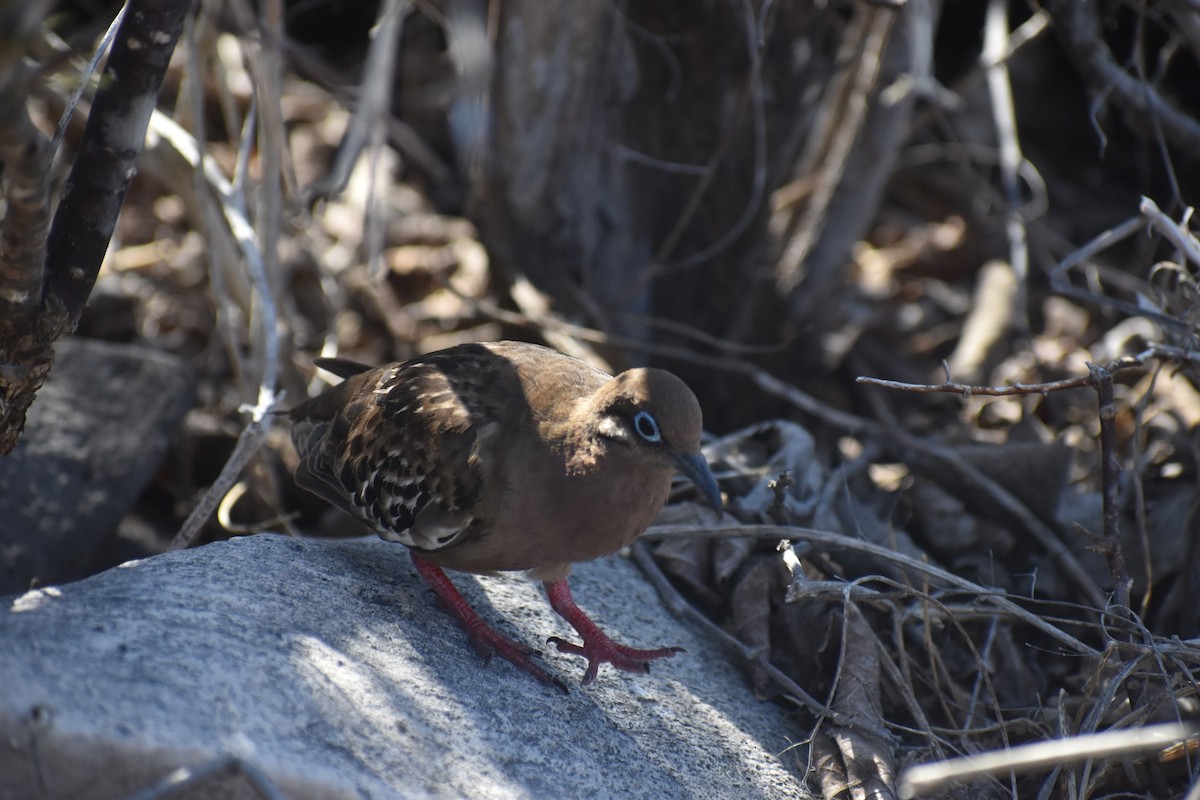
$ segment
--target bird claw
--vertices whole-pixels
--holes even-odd
[[[600,664],[609,663],[619,670],[638,673],[648,673],[650,661],[670,657],[684,651],[681,647],[669,647],[647,650],[634,648],[614,642],[588,618],[586,614],[575,604],[567,580],[563,578],[546,584],[547,592],[552,608],[572,626],[581,637],[583,643],[577,644],[555,637],[550,637],[549,641],[561,652],[584,656],[588,661],[588,666],[582,681],[582,685],[588,685],[595,680]]]
[[[539,650],[505,637],[489,627],[485,627],[481,630],[469,632],[469,640],[474,650],[487,664],[498,651],[505,660],[522,659],[542,655]]]
[[[537,650],[512,640],[496,631],[480,617],[458,591],[440,568],[428,562],[413,551],[411,555],[415,567],[434,592],[445,610],[453,616],[466,633],[475,652],[487,663],[497,654],[517,667],[523,670],[545,685],[555,686],[565,694],[568,690],[566,684],[553,676],[534,661],[534,656],[541,655]]]
[[[474,650],[483,660],[485,664],[489,664],[493,656],[497,655],[531,675],[541,683],[558,688],[561,692],[568,693],[568,688],[564,682],[552,675],[533,659],[541,655],[540,651],[506,637],[488,626],[469,631],[469,640]]]
[[[560,652],[582,656],[588,659],[588,666],[580,685],[588,686],[595,681],[600,664],[608,663],[618,670],[644,674],[650,671],[650,661],[671,657],[686,650],[681,647],[666,647],[654,649],[641,649],[629,647],[615,642],[602,634],[601,636],[584,640],[581,645],[556,637],[549,637],[548,643],[553,644]]]

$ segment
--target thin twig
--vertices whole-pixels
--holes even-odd
[[[1114,602],[1119,609],[1128,610],[1130,606],[1130,578],[1127,572],[1119,534],[1118,482],[1121,469],[1116,450],[1115,418],[1117,413],[1113,392],[1113,377],[1112,372],[1098,365],[1088,363],[1089,371],[1093,386],[1097,394],[1100,429],[1099,436],[1101,455],[1103,522],[1102,545],[1114,583]]]
[[[804,264],[826,226],[836,191],[843,181],[850,159],[871,110],[872,91],[876,89],[884,63],[883,55],[898,15],[893,9],[863,8],[856,13],[854,24],[843,37],[843,49],[855,48],[856,52],[842,54],[839,60],[847,65],[830,88],[824,127],[813,140],[815,149],[802,160],[812,165],[816,182],[801,215],[798,208],[789,222],[790,235],[776,264],[776,282],[782,292],[790,294],[797,289],[805,275]],[[816,143],[823,149],[818,153],[815,148]]]
[[[939,384],[915,384],[863,376],[856,377],[857,383],[913,393],[942,393],[957,394],[965,398],[973,396],[1011,396],[1029,394],[1046,394],[1067,389],[1090,387],[1094,385],[1094,376],[1090,373],[1086,376],[1078,376],[1061,380],[1029,384],[1019,383],[1002,386],[968,385],[949,380]],[[1200,352],[1191,351],[1172,345],[1154,343],[1137,354],[1116,359],[1101,367],[1106,371],[1114,373],[1126,369],[1144,367],[1147,361],[1157,358],[1200,364]]]
[[[338,195],[344,190],[364,148],[370,144],[374,150],[378,143],[375,135],[389,112],[388,99],[403,20],[408,11],[407,0],[388,0],[380,7],[363,71],[363,78],[354,112],[340,146],[333,166],[327,175],[305,190],[305,202],[310,205],[317,200]]]
[[[81,70],[76,87],[66,102],[55,131],[51,144],[51,160],[57,154],[71,118],[81,98],[90,85],[91,78],[100,62],[108,50],[123,19],[128,6],[123,4],[110,24],[87,65]]]
[[[1156,203],[1148,197],[1142,197],[1139,206],[1139,211],[1147,221],[1151,227],[1158,231],[1185,255],[1188,261],[1200,268],[1200,241],[1182,224],[1176,222],[1158,208]]]
[[[945,393],[961,395],[965,399],[974,396],[1011,396],[1027,394],[1046,394],[1067,389],[1087,387],[1091,385],[1090,377],[1079,376],[1062,380],[1032,384],[1017,383],[1004,386],[989,386],[960,384],[954,381],[946,381],[940,384],[916,384],[864,376],[860,376],[856,378],[856,383],[888,389],[913,393]]]
[[[170,550],[189,547],[224,495],[236,482],[240,472],[264,442],[271,423],[270,413],[281,398],[276,395],[279,353],[277,314],[273,295],[257,243],[256,233],[247,216],[240,196],[211,159],[198,152],[195,139],[170,119],[156,112],[150,121],[154,130],[197,170],[220,199],[226,222],[241,250],[255,287],[262,321],[259,332],[261,336],[262,370],[256,405],[250,408],[251,420],[239,437],[233,452],[218,476],[171,542]],[[248,147],[248,132],[254,128],[248,120],[242,146]]]
[[[765,653],[754,650],[710,620],[707,616],[695,609],[675,588],[658,567],[644,541],[637,541],[631,548],[632,557],[645,573],[673,614],[689,621],[702,629],[709,635],[738,652],[745,661],[757,664],[778,686],[791,695],[794,700],[818,717],[826,717],[841,725],[847,724],[845,718],[813,697],[769,661]]]
[[[1172,331],[1185,333],[1190,330],[1189,323],[1148,307],[1144,304],[1096,294],[1072,285],[1067,276],[1068,271],[1078,264],[1091,261],[1098,253],[1151,226],[1157,227],[1165,236],[1175,242],[1185,254],[1195,252],[1180,225],[1161,214],[1153,202],[1143,198],[1141,215],[1129,219],[1099,234],[1082,246],[1074,250],[1049,272],[1051,288],[1058,294],[1090,304],[1110,308],[1133,317],[1143,317]],[[1130,293],[1139,292],[1139,284],[1119,270],[1106,270],[1107,278]],[[1104,269],[1102,264],[1093,264],[1094,269]]]
[[[761,211],[767,182],[767,126],[762,71],[762,46],[758,34],[754,5],[750,0],[742,0],[743,23],[750,62],[748,96],[752,129],[753,164],[749,196],[741,202],[743,213],[715,241],[698,251],[670,262],[665,261],[690,220],[717,172],[717,163],[726,149],[737,137],[730,135],[720,146],[712,161],[701,185],[692,196],[692,201],[655,255],[652,266],[639,277],[639,284],[649,278],[691,269],[718,255],[734,243],[746,230]]]
[[[203,174],[192,165],[191,193],[208,253],[208,287],[216,320],[215,334],[224,347],[237,381],[244,377],[243,358],[235,315],[249,303],[239,303],[247,292],[237,291],[237,300],[232,296],[227,273],[232,272],[237,249],[228,225],[224,224]],[[202,14],[191,17],[185,30],[186,81],[183,88],[183,95],[186,101],[181,107],[190,111],[194,135],[191,151],[199,154],[207,151],[205,80],[200,58],[202,33],[207,18]],[[224,88],[228,86],[227,80],[219,80],[217,86]],[[222,99],[229,93],[224,90]],[[231,104],[222,102],[223,107]]]
[[[1003,0],[989,0],[985,25],[984,59],[992,65],[987,68],[987,83],[992,105],[993,119],[999,144],[1001,184],[1006,205],[1005,218],[1005,230],[1009,246],[1009,263],[1017,278],[1016,315],[1019,330],[1024,333],[1029,330],[1027,302],[1027,294],[1029,259],[1026,230],[1022,216],[1019,177],[1021,163],[1025,160],[1021,153],[1011,86],[1006,63],[1002,56],[1009,36],[1007,25],[1008,4]]]
[[[1143,619],[1147,616],[1155,596],[1154,555],[1148,523],[1146,496],[1146,473],[1148,465],[1145,455],[1147,410],[1162,372],[1161,366],[1152,372],[1148,389],[1137,401],[1132,408],[1134,431],[1131,439],[1131,460],[1137,470],[1131,481],[1134,519],[1142,557],[1142,574],[1143,586],[1139,614]]]
[[[922,459],[949,469],[950,474],[968,482],[978,496],[973,502],[986,501],[1035,538],[1067,576],[1074,587],[1095,610],[1103,609],[1107,604],[1103,594],[1077,557],[1063,542],[1055,532],[1010,491],[983,473],[979,467],[967,461],[955,449],[925,441],[913,435],[893,419],[891,426],[884,426],[888,436],[910,452],[908,460],[919,465]],[[881,418],[891,418],[891,413],[876,394],[869,398]]]
[[[254,107],[258,110],[258,157],[260,161],[260,181],[256,194],[258,202],[256,218],[259,246],[263,262],[263,272],[268,281],[272,298],[280,291],[279,258],[278,248],[281,237],[283,218],[283,191],[286,185],[295,185],[288,158],[288,141],[281,104],[283,97],[283,59],[279,44],[283,37],[283,15],[282,0],[261,0],[260,7],[261,44],[249,61],[256,86]],[[273,314],[264,318],[260,324],[278,325],[278,318]]]
[[[843,534],[795,526],[762,525],[657,525],[649,527],[642,537],[650,540],[673,538],[713,538],[748,536],[764,539],[801,539],[831,550],[845,549],[869,554],[913,570],[945,584],[978,595],[980,600],[995,603],[998,608],[1046,634],[1077,654],[1096,657],[1099,651],[1027,611],[1006,596],[961,577],[930,563],[919,560],[867,541],[850,537]]]
[[[899,796],[905,798],[928,796],[944,786],[986,775],[1029,770],[1102,756],[1157,750],[1196,734],[1192,724],[1167,723],[1162,725],[1132,730],[1115,730],[1063,739],[1040,742],[909,768],[901,777]]]
[[[614,318],[633,325],[670,332],[728,355],[764,355],[778,353],[794,341],[794,336],[772,344],[758,345],[738,342],[715,336],[694,326],[663,317],[624,313],[614,315]]]
[[[1075,250],[1057,264],[1050,272],[1052,285],[1056,279],[1061,280],[1066,271],[1077,264],[1089,260],[1099,253],[1113,246],[1146,227],[1147,221],[1145,217],[1134,216],[1098,234],[1082,246]]]
[[[1119,66],[1101,36],[1098,24],[1094,16],[1098,4],[1067,0],[1054,0],[1048,4],[1065,50],[1094,90],[1112,98],[1121,107],[1131,124],[1153,117],[1165,137],[1186,153],[1200,152],[1200,123],[1170,102],[1150,83],[1136,79]]]
[[[1038,9],[1007,37],[1002,51],[997,54],[984,50],[970,70],[955,81],[949,88],[951,94],[961,97],[968,96],[971,92],[985,77],[988,70],[996,63],[995,59],[1005,62],[1011,61],[1021,49],[1050,29],[1050,15],[1043,9]],[[920,138],[916,134],[923,130],[934,120],[942,116],[942,109],[935,104],[919,110],[914,116],[909,128],[907,140],[913,143]],[[907,156],[911,156],[914,148],[910,146]],[[960,146],[967,144],[959,141]],[[990,152],[992,148],[985,148]]]
[[[190,547],[227,492],[235,485],[244,467],[265,443],[272,420],[268,417],[253,419],[240,433],[234,448],[218,476],[189,515],[169,545],[168,550],[178,550]]]

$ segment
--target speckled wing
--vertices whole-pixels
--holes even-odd
[[[382,538],[425,550],[438,550],[457,542],[480,522],[473,513],[483,491],[485,461],[497,426],[489,407],[486,350],[475,357],[446,359],[434,356],[372,369],[339,360],[320,364],[343,376],[356,370],[366,370],[291,410],[292,437],[301,460],[295,474],[298,484],[371,525]]]

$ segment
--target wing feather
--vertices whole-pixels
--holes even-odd
[[[466,533],[481,528],[477,514],[497,418],[496,383],[505,379],[496,373],[495,356],[481,346],[456,347],[451,358],[444,353],[368,370],[357,363],[340,361],[322,367],[347,377],[344,382],[292,409],[292,438],[301,459],[295,477],[300,485],[373,527],[381,537],[425,550],[439,550],[461,541]]]

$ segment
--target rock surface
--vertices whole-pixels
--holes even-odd
[[[34,578],[44,585],[78,579],[141,553],[116,540],[116,527],[158,468],[194,398],[194,382],[189,367],[180,357],[144,346],[67,337],[56,344],[56,363],[29,412],[26,428],[13,453],[0,458],[0,595],[26,590]]]
[[[497,659],[484,667],[451,619],[437,609],[401,547],[373,539],[333,542],[258,535],[127,564],[83,581],[0,600],[0,798],[121,798],[151,786],[178,767],[197,768],[222,755],[238,757],[262,773],[288,798],[560,797],[735,798],[803,797],[800,751],[788,751],[792,726],[782,708],[756,702],[743,676],[722,649],[670,615],[630,563],[616,558],[577,567],[572,582],[577,600],[614,638],[639,646],[682,644],[689,652],[655,665],[651,675],[620,674],[605,665],[593,687],[578,687],[585,663],[542,644],[549,635],[575,636],[551,611],[538,585],[516,578],[452,577],[483,615],[518,640],[541,648],[548,666],[573,688],[566,696]],[[223,773],[170,795],[174,797],[256,797],[245,775]]]

